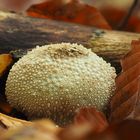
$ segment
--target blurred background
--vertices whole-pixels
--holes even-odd
[[[46,1],[47,0],[0,0],[0,9],[5,10],[10,10],[20,12],[22,12],[29,8],[31,5],[39,3]],[[133,2],[133,0],[79,0],[79,1],[92,5],[97,8],[101,9],[105,7],[112,7],[126,10],[127,9],[128,9]],[[62,0],[65,2],[69,2],[71,0]]]
[[[63,6],[70,2],[77,2],[86,4],[90,6],[92,6],[98,10],[109,26],[113,29],[118,30],[122,30],[134,32],[140,32],[140,10],[140,0],[137,0],[137,2],[133,11],[131,14],[131,16],[127,22],[127,23],[126,27],[123,27],[123,26],[119,29],[120,24],[122,23],[125,17],[128,13],[133,4],[134,1],[136,1],[136,0],[0,0],[0,10],[9,11],[13,11],[15,12],[27,14],[27,9],[28,9],[33,5],[34,5],[49,1],[53,1],[53,5],[56,1],[58,2],[61,1],[61,3],[65,4],[61,6]],[[36,17],[44,17],[44,11],[45,8],[43,6],[42,12],[43,10],[43,16],[39,15],[35,16]],[[34,16],[34,12],[32,15],[32,8],[28,14],[28,15],[33,16]],[[41,11],[40,6],[39,8],[34,7],[39,11]],[[59,20],[59,19],[55,17],[56,18],[50,18],[53,19]],[[73,11],[71,10],[70,9],[71,14]],[[52,9],[49,9],[49,13],[50,11]],[[48,8],[46,5],[46,9]],[[92,22],[96,22],[95,20]],[[47,17],[45,18],[48,18],[48,14]],[[54,11],[51,12],[54,13]],[[87,21],[90,22],[90,21],[91,20]],[[50,3],[49,6],[50,8]],[[91,19],[92,20],[95,18]],[[86,25],[88,25],[87,23]],[[93,25],[94,27],[94,24]]]

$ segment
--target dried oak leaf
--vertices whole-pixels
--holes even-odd
[[[59,134],[59,138],[62,140],[85,140],[91,138],[92,138],[98,133],[100,133],[108,127],[108,123],[103,113],[102,113],[98,111],[94,108],[80,108],[82,109],[78,110],[77,114],[74,119],[74,124],[62,130]]]
[[[94,108],[92,107],[93,108],[89,107],[91,108],[81,108],[81,109],[77,111],[77,114],[74,119],[75,124],[89,123],[91,125],[94,132],[100,132],[104,130],[108,125],[107,119],[106,119],[105,115],[101,112],[100,112]]]
[[[113,29],[116,29],[119,24],[123,19],[125,17],[127,13],[128,12],[121,9],[118,9],[114,7],[105,7],[102,9],[101,10],[102,15],[103,15],[109,24],[110,24]],[[140,23],[140,18],[138,16],[134,15],[132,15],[129,20],[126,26],[123,30],[133,32],[140,32],[140,25],[139,27]]]
[[[15,140],[60,140],[57,137],[57,133],[59,132],[60,128],[56,127],[56,125],[50,121],[48,120],[40,120],[38,121],[31,124],[31,125],[19,127],[15,129],[12,129],[7,131],[1,135],[1,140],[12,140],[10,139]]]
[[[3,129],[7,129],[5,130],[10,129],[16,128],[20,126],[27,126],[33,124],[31,122],[18,119],[11,117],[8,116],[1,113],[0,114],[0,128]]]
[[[126,119],[139,119],[140,121],[140,58],[139,60],[140,54],[140,40],[136,40],[138,41],[132,41],[132,48],[131,50],[121,61],[122,68],[122,72],[118,76],[116,79],[116,91],[111,101],[111,121],[116,122]]]
[[[33,5],[27,10],[27,14],[30,16],[40,18],[46,18],[51,19],[60,20],[68,22],[72,22],[81,24],[88,25],[100,28],[107,29],[111,29],[111,28],[99,11],[95,8],[89,5],[82,3],[78,0],[70,0],[69,2],[65,2],[62,0],[51,0],[44,2],[40,4]]]
[[[96,135],[93,139],[96,140],[139,140],[140,138],[140,121],[136,120],[125,120],[116,124],[111,124],[105,131],[101,133]]]
[[[9,113],[10,112],[12,108],[5,102],[4,95],[5,86],[5,82],[7,78],[8,72],[10,68],[13,63],[13,60],[12,55],[8,54],[1,54],[0,57],[0,111],[5,113]]]
[[[9,54],[1,54],[0,57],[0,77],[5,73],[8,67],[12,64],[13,60],[11,55]]]

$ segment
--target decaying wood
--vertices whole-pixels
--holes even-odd
[[[32,124],[31,122],[18,119],[11,117],[8,116],[1,113],[0,114],[0,130],[3,129],[10,129],[15,128],[21,126],[26,126]]]
[[[131,41],[140,38],[140,34],[125,32],[114,31],[110,31],[98,29],[96,29],[92,27],[88,27],[80,25],[61,22],[50,20],[44,19],[40,19],[28,17],[22,15],[18,15],[13,13],[8,13],[0,11],[0,53],[6,53],[12,50],[21,49],[27,49],[35,47],[36,45],[40,45],[52,43],[65,42],[75,42],[83,45],[88,48],[91,48],[93,52],[97,52],[96,53],[104,58],[108,61],[113,63],[114,64],[118,64],[119,60],[130,50],[130,47]]]

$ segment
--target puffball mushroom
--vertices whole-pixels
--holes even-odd
[[[115,69],[109,65],[111,64],[105,62],[102,58],[98,56],[89,49],[87,49],[81,45],[66,43],[59,44],[46,45],[39,47],[39,46],[34,49],[30,51],[24,56],[16,63],[15,63],[10,71],[6,84],[6,95],[9,102],[12,106],[26,114],[29,118],[33,119],[40,118],[49,118],[56,122],[59,125],[65,125],[71,122],[74,115],[75,110],[82,107],[86,107],[93,106],[101,111],[105,110],[110,99],[114,92],[115,86]]]

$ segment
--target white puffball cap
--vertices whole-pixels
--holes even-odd
[[[98,56],[89,49],[87,49],[81,45],[66,43],[59,44],[54,44],[46,45],[39,47],[39,46],[34,49],[30,51],[24,56],[16,63],[15,63],[10,71],[6,84],[6,95],[9,102],[12,106],[26,114],[28,117],[33,119],[38,118],[49,118],[56,122],[59,125],[64,125],[70,122],[74,115],[75,110],[82,107],[86,107],[93,106],[101,111],[105,110],[110,99],[114,92],[115,88],[115,76],[116,78],[115,69],[109,65],[111,64],[105,62],[102,58]]]

